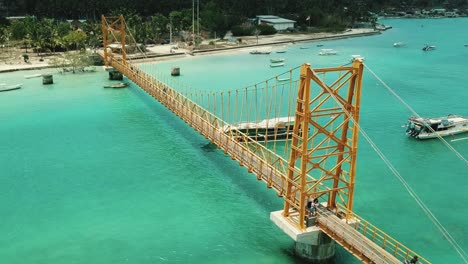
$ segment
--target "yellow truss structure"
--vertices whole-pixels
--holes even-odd
[[[360,61],[355,61],[351,67],[330,68],[313,70],[307,63],[302,66],[300,76],[300,83],[295,116],[295,121],[287,177],[288,178],[283,215],[288,218],[292,208],[299,208],[299,219],[304,219],[306,212],[306,204],[309,199],[324,196],[327,200],[327,208],[332,209],[337,208],[337,203],[346,209],[345,212],[352,212],[356,166],[356,159],[358,132],[359,113],[363,66]],[[330,84],[326,84],[317,74],[338,72],[338,78]],[[299,221],[299,227],[304,230],[305,226],[304,221]],[[347,218],[352,217],[351,213],[347,213]],[[312,87],[316,88],[313,92]]]
[[[103,14],[101,20],[102,24],[103,36],[103,49],[105,66],[109,66],[109,59],[113,54],[112,50],[109,46],[109,44],[115,42],[119,42],[121,51],[122,59],[126,61],[126,44],[125,25],[125,21],[122,15],[115,17],[105,17]]]

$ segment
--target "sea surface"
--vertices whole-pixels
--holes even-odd
[[[107,73],[101,70],[95,73],[54,75],[54,85],[43,86],[40,78],[25,80],[24,75],[54,71],[48,69],[39,71],[25,71],[0,74],[0,83],[23,84],[23,89],[0,94],[0,264],[159,263],[307,263],[292,254],[293,241],[269,220],[269,213],[283,208],[282,200],[245,170],[139,88],[133,84],[128,89],[103,89],[109,82]],[[366,66],[374,72],[421,116],[437,117],[452,113],[468,116],[468,47],[468,18],[451,19],[388,19],[380,22],[394,27],[380,35],[286,45],[287,52],[280,56],[286,58],[287,67],[269,68],[269,59],[280,54],[250,56],[247,51],[209,56],[200,56],[141,65],[143,69],[185,89],[211,90],[216,91],[244,87],[264,80],[307,62],[314,67],[331,67],[348,63],[352,54],[364,55]],[[468,172],[466,164],[438,140],[418,141],[406,137],[403,126],[412,113],[366,69],[364,77],[361,108],[361,125],[376,144],[440,222],[467,253],[468,250],[467,205]],[[356,181],[355,212],[434,263],[463,263],[461,258],[364,138],[360,136]],[[343,249],[338,249],[335,263],[361,263]],[[452,142],[448,139],[451,146],[468,159],[468,139]],[[318,44],[340,51],[338,56],[318,56]],[[174,81],[169,75],[170,67],[180,67],[182,75]],[[436,45],[436,50],[428,52],[420,50],[425,44]],[[392,43],[402,41],[408,45],[395,49]]]

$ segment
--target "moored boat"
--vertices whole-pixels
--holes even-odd
[[[295,117],[289,116],[291,117],[279,117],[271,119],[267,119],[257,123],[249,122],[242,123],[231,125],[227,125],[222,128],[224,132],[233,136],[235,140],[240,142],[255,141],[262,142],[266,141],[270,141],[287,140],[292,138]]]
[[[269,60],[271,61],[269,62],[273,63],[277,63],[284,62],[285,59],[283,58],[274,58]]]
[[[250,51],[250,54],[257,55],[267,55],[271,53],[271,51],[265,51],[257,50],[253,50],[255,51]]]
[[[330,49],[321,49],[321,52],[320,50],[319,55],[323,56],[336,55],[337,55],[338,52],[336,50]]]
[[[406,135],[419,139],[429,139],[433,138],[449,136],[453,136],[461,133],[468,132],[468,118],[463,117],[458,115],[453,115],[451,114],[445,117],[434,118],[410,117],[408,120],[406,127]]]
[[[104,88],[123,88],[128,86],[130,84],[123,82],[120,83],[105,85]]]
[[[365,59],[363,56],[359,55],[351,55],[351,62],[352,62],[356,60],[364,61]]]
[[[17,85],[4,86],[0,87],[0,92],[10,91],[20,89],[22,86],[22,84],[15,84]]]
[[[396,42],[392,45],[395,47],[402,47],[406,45],[404,42]]]
[[[436,49],[436,46],[432,45],[427,45],[423,47],[422,50],[425,51],[430,51]]]
[[[281,67],[285,65],[285,63],[272,63],[271,62],[270,67]]]
[[[33,75],[29,75],[23,76],[27,79],[28,79],[40,77],[43,75],[41,74],[31,74]]]

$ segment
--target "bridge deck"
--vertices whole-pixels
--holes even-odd
[[[138,67],[120,59],[113,58],[112,66],[168,108],[201,134],[222,149],[241,165],[246,167],[248,171],[257,175],[257,179],[265,182],[268,188],[273,188],[280,197],[285,193],[287,178],[285,173],[287,169],[287,161],[275,154],[259,147],[255,143],[249,144],[238,142],[233,137],[222,130],[224,122],[179,93],[153,77],[138,69]],[[350,224],[325,208],[319,209],[318,225],[321,230],[365,263],[400,263],[414,253],[397,242],[389,243],[392,249],[385,249],[386,240],[392,238],[384,236],[383,247],[366,236],[366,224],[364,230],[361,222],[352,223]],[[420,263],[430,263],[424,259],[420,258]],[[376,230],[373,230],[373,237],[376,237]]]

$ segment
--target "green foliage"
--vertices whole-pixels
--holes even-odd
[[[85,33],[81,30],[74,30],[76,31],[71,31],[65,36],[62,38],[64,45],[68,48],[72,48],[76,50],[84,48],[84,44],[85,44],[87,38],[86,33]]]
[[[255,28],[252,26],[246,26],[239,25],[232,27],[231,31],[234,37],[235,36],[249,36],[253,35]]]
[[[260,32],[259,34],[262,35],[272,35],[277,33],[277,31],[273,26],[264,24],[261,24],[257,26],[257,27]]]
[[[50,65],[57,68],[61,68],[63,72],[70,72],[74,73],[79,72],[84,72],[86,67],[92,65],[93,62],[90,55],[84,50],[77,52],[75,51],[63,53],[60,57],[55,57],[49,61]]]

